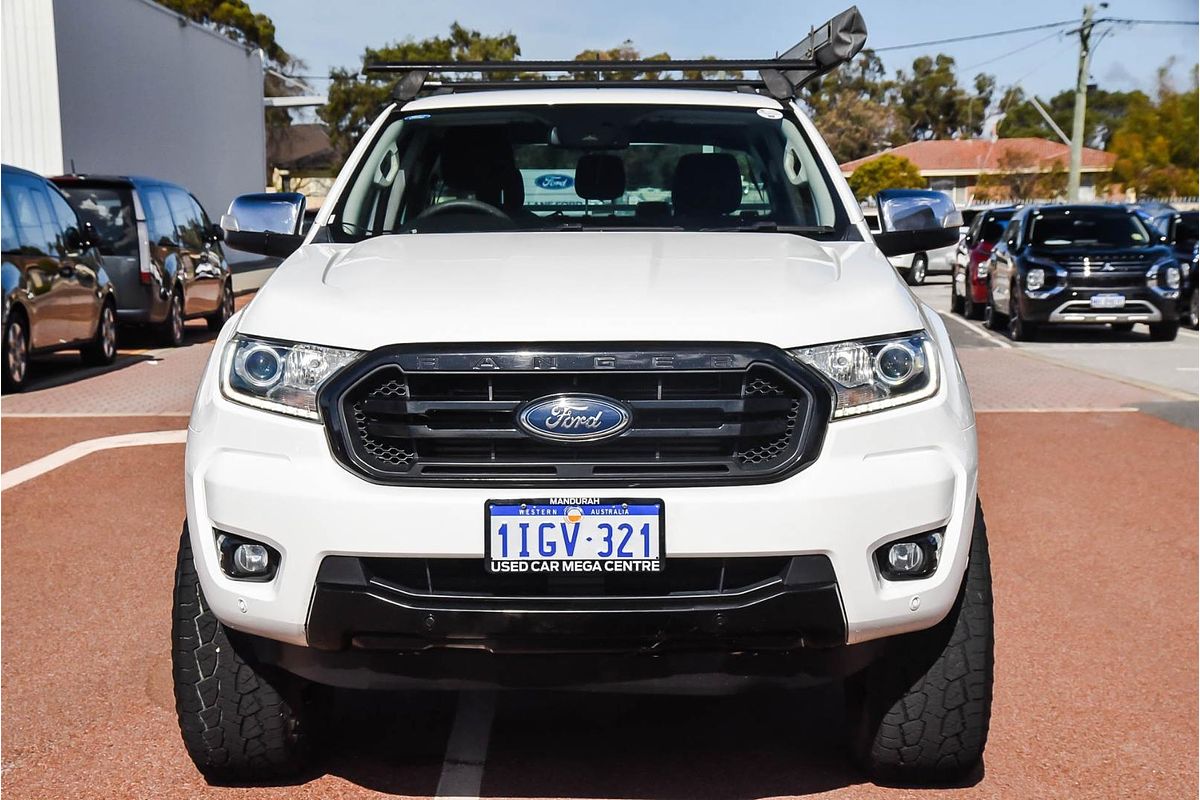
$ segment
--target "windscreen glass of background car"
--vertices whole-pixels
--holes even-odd
[[[1144,225],[1132,214],[1097,213],[1075,208],[1034,213],[1029,241],[1035,248],[1121,248],[1144,247],[1152,243],[1152,239]]]
[[[733,229],[746,227],[797,226],[816,238],[841,238],[849,221],[815,152],[795,121],[776,109],[638,105],[533,106],[436,111],[399,117],[385,125],[352,176],[327,228],[332,241],[351,241],[382,234],[485,230],[624,229],[648,228],[694,230]],[[441,205],[461,201],[441,211]]]
[[[1013,212],[993,212],[988,214],[984,220],[981,228],[979,240],[993,245],[1001,239],[1007,226],[1013,215]]]
[[[1196,212],[1189,212],[1181,215],[1176,227],[1175,236],[1175,243],[1182,250],[1189,249],[1195,245],[1200,237],[1198,234],[1198,216]]]
[[[138,256],[138,238],[131,190],[127,188],[98,186],[71,185],[60,187],[83,222],[91,222],[101,237],[99,248],[102,255]]]

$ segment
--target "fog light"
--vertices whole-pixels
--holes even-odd
[[[920,546],[915,542],[901,542],[892,545],[888,551],[888,562],[893,571],[900,573],[912,573],[919,572],[925,563],[925,556]],[[237,550],[239,553],[244,547]]]
[[[229,577],[240,580],[263,582],[272,580],[275,576],[281,560],[278,552],[270,546],[218,530],[216,540],[222,571]]]
[[[939,530],[908,537],[902,540],[890,542],[879,547],[874,554],[877,566],[882,577],[887,580],[909,580],[927,577],[935,572],[937,568],[944,535],[943,531]]]
[[[266,573],[269,567],[269,551],[261,544],[241,544],[235,548],[233,558],[235,567],[240,571],[248,574],[257,575]]]

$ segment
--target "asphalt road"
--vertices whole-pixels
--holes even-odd
[[[1195,384],[1178,384],[1173,367],[1197,364],[1195,337],[1169,347],[1132,336],[1119,344],[1075,340],[1013,346],[949,321],[979,413],[981,486],[992,550],[997,614],[996,703],[984,771],[966,786],[934,791],[881,788],[865,782],[837,746],[843,723],[837,689],[768,692],[732,697],[669,697],[520,692],[492,695],[339,693],[324,756],[294,785],[249,789],[207,786],[188,762],[177,732],[170,689],[169,610],[174,551],[183,514],[181,444],[111,448],[69,460],[53,456],[72,444],[126,433],[181,430],[211,338],[189,327],[189,347],[165,352],[146,344],[126,351],[114,370],[83,373],[65,356],[41,374],[33,392],[0,400],[4,601],[0,610],[1,780],[6,798],[381,797],[475,796],[493,798],[763,798],[767,797],[1194,798],[1197,794],[1197,450]],[[917,290],[925,297],[949,296],[945,284]]]

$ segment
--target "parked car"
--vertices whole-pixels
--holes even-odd
[[[993,248],[1002,236],[1016,209],[1012,207],[997,207],[981,211],[975,215],[966,234],[957,246],[951,285],[951,311],[972,319],[981,318],[987,300],[988,262]]]
[[[889,261],[901,274],[909,285],[922,285],[929,274],[952,272],[957,243],[928,252],[923,251],[890,257]],[[873,211],[863,211],[868,225],[876,233],[879,229],[878,215]]]
[[[230,247],[288,257],[252,302],[221,331],[197,392],[185,457],[187,518],[176,563],[172,656],[179,726],[192,761],[213,780],[277,778],[302,767],[319,684],[363,687],[512,685],[609,687],[773,678],[844,680],[856,755],[873,775],[891,780],[955,781],[979,768],[991,706],[993,627],[986,531],[976,495],[977,453],[972,405],[943,320],[906,288],[884,256],[952,246],[962,220],[944,193],[880,192],[883,229],[873,237],[833,156],[796,100],[804,81],[854,57],[866,39],[861,17],[851,8],[797,46],[805,72],[764,70],[757,94],[646,80],[645,87],[573,88],[569,80],[519,81],[511,89],[472,91],[471,83],[421,95],[423,74],[460,67],[401,65],[400,101],[385,109],[351,156],[308,232],[301,236],[304,196],[260,193],[235,199],[223,221]],[[570,168],[576,205],[549,211],[525,204],[523,166]],[[622,200],[631,185],[671,198],[647,217]],[[744,181],[761,187],[747,208]]]
[[[116,359],[116,294],[95,247],[96,232],[80,220],[61,193],[48,181],[35,173],[3,164],[0,182],[3,214],[0,229],[2,235],[3,341],[3,390],[19,391],[27,385],[31,355],[78,347],[85,364],[108,365]]]
[[[1120,206],[1082,205],[1047,205],[1020,209],[1014,216],[989,260],[989,294],[985,312],[986,323],[995,330],[1005,326],[1013,340],[1033,340],[1043,324],[1111,324],[1115,330],[1129,330],[1137,323],[1147,323],[1155,340],[1174,340],[1179,327],[1178,301],[1183,273],[1173,250],[1162,242],[1162,237],[1134,212]]]
[[[1151,222],[1161,231],[1167,242],[1174,250],[1182,272],[1179,306],[1183,323],[1193,328],[1200,327],[1200,310],[1197,293],[1198,271],[1198,211],[1181,212],[1170,210],[1151,218]]]
[[[92,224],[100,234],[100,249],[105,267],[117,287],[118,302],[117,315],[120,325],[152,326],[163,344],[176,347],[184,342],[184,321],[203,317],[211,330],[219,330],[234,311],[232,276],[221,247],[221,229],[211,223],[200,203],[181,186],[155,179],[137,176],[64,175],[53,179],[82,218]]]

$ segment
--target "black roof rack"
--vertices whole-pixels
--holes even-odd
[[[865,23],[856,6],[852,6],[811,31],[801,42],[774,59],[606,60],[452,61],[373,62],[364,66],[363,73],[398,73],[402,76],[393,93],[398,101],[407,101],[423,93],[434,92],[557,87],[566,88],[638,88],[650,86],[677,88],[745,88],[755,91],[762,89],[777,99],[795,98],[804,85],[849,61],[862,49],[867,37]],[[580,73],[692,72],[693,71],[728,73],[745,71],[759,73],[757,78],[670,79],[666,78],[615,79],[573,78],[568,76]],[[487,76],[479,79],[428,80],[431,74],[476,74]],[[500,80],[493,77],[496,73],[515,73],[519,76],[511,80]],[[547,73],[565,73],[558,77],[547,77]]]

